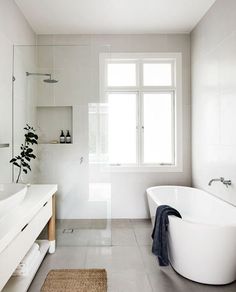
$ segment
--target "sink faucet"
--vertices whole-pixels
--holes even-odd
[[[217,180],[217,178],[215,179],[211,179],[208,184],[210,187],[212,183],[212,182],[219,181],[222,183],[228,188],[229,185],[230,187],[231,183],[232,185],[231,180],[226,180],[222,177],[218,178]]]

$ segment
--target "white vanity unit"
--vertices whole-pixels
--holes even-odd
[[[43,259],[47,252],[51,253],[55,253],[55,194],[57,190],[57,185],[31,185],[27,187],[27,189],[16,187],[17,192],[24,190],[25,194],[23,199],[19,200],[19,195],[11,194],[10,191],[14,190],[14,187],[0,185],[0,203],[8,205],[7,201],[11,202],[12,208],[7,211],[2,217],[0,213],[0,291],[5,292],[26,292]],[[43,229],[48,223],[48,240],[38,241],[40,248],[40,254],[39,258],[28,275],[24,277],[12,277],[13,273],[19,264],[31,247]],[[18,204],[12,204],[12,195],[18,198]]]

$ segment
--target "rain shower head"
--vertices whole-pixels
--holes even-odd
[[[39,76],[48,76],[49,78],[42,80],[46,83],[52,83],[50,84],[54,83],[56,83],[59,81],[51,78],[51,74],[47,73],[34,73],[26,72],[26,76],[32,76],[30,75]]]
[[[44,81],[42,82],[49,83],[57,83],[58,81],[59,80],[52,79],[50,74],[50,78],[42,80]]]

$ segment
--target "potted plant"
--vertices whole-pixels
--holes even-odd
[[[31,159],[35,159],[36,155],[33,153],[33,149],[30,147],[34,145],[34,144],[38,144],[38,135],[35,134],[35,129],[27,124],[24,128],[26,132],[24,136],[25,137],[24,144],[21,144],[21,148],[20,146],[21,151],[19,155],[17,155],[9,161],[13,164],[13,165],[19,168],[19,171],[16,183],[18,183],[22,173],[22,170],[26,175],[30,170],[31,172],[31,167],[30,165]]]

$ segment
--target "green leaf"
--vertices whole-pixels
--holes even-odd
[[[34,138],[35,136],[35,134],[31,132],[30,132],[27,134],[25,135],[30,138]]]
[[[33,154],[28,154],[28,157],[35,159],[37,157]]]
[[[27,162],[23,161],[22,162],[22,166],[27,168],[30,169],[30,166]]]
[[[20,168],[21,167],[17,162],[13,162],[13,166],[14,165]]]
[[[28,148],[26,151],[27,154],[33,152],[33,149],[32,148]]]
[[[20,168],[22,168],[23,172],[27,174],[28,170],[32,171],[31,170],[31,168],[30,163],[31,159],[35,159],[36,157],[33,153],[33,149],[29,146],[36,144],[38,144],[37,139],[38,141],[38,136],[35,132],[37,131],[27,123],[24,129],[26,131],[24,135],[25,139],[25,140],[24,144],[21,144],[20,149],[21,150],[20,155],[18,155],[14,157],[10,160],[10,163]]]

